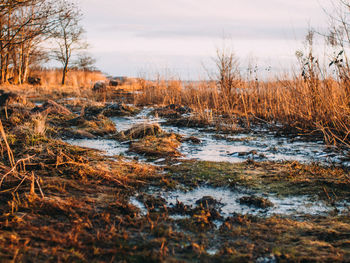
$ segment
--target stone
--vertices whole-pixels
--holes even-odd
[[[120,116],[129,116],[139,112],[139,111],[137,108],[123,104],[124,103],[119,103],[115,104],[111,104],[107,106],[103,109],[101,113],[105,116],[109,117]]]
[[[109,83],[109,86],[116,87],[122,85],[122,82],[119,80],[117,80],[111,79]]]
[[[93,91],[96,92],[102,93],[107,91],[107,87],[105,83],[101,81],[97,82],[94,84]]]

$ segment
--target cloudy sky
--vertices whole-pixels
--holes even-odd
[[[90,52],[97,58],[97,66],[103,71],[112,75],[145,76],[156,73],[172,75],[184,79],[196,79],[205,77],[213,67],[213,58],[217,49],[224,45],[233,49],[241,61],[242,69],[251,61],[259,64],[261,69],[271,66],[274,72],[286,69],[295,62],[295,51],[303,47],[303,42],[306,33],[310,27],[322,30],[327,26],[327,18],[322,8],[330,7],[330,0],[244,0],[127,0],[80,0],[80,5],[85,16],[83,23],[87,33],[87,38],[91,46]]]

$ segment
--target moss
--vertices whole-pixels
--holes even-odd
[[[249,180],[250,176],[244,169],[245,168],[244,164],[234,164],[226,162],[219,162],[197,161],[183,161],[182,163],[175,166],[170,164],[167,168],[172,178],[177,180],[184,184],[193,186],[204,183],[207,183],[213,186],[234,186],[238,184],[246,185],[253,185],[256,183],[252,180]]]
[[[338,200],[349,199],[350,187],[349,189],[350,182],[348,178],[347,171],[339,168],[329,168],[314,164],[310,165],[306,165],[295,162],[288,162],[280,163],[270,162],[260,163],[252,162],[238,163],[195,161],[184,161],[178,165],[169,165],[167,169],[171,175],[172,179],[189,186],[194,186],[205,183],[216,187],[219,186],[233,187],[244,186],[258,191],[275,193],[281,196],[298,195],[309,195],[332,202]]]

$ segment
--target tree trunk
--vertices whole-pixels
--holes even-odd
[[[67,70],[68,66],[68,62],[66,62],[63,69],[62,80],[61,84],[64,85],[65,85]]]
[[[24,55],[23,49],[23,45],[22,43],[19,49],[18,66],[17,73],[18,71],[18,84],[22,84],[23,82],[22,76],[23,70],[23,53]],[[17,59],[17,57],[18,56],[14,55],[14,59]]]
[[[28,49],[25,56],[24,61],[23,79],[23,80],[25,83],[28,79],[29,71],[29,62],[30,50],[28,47]]]
[[[4,66],[5,68],[5,59],[4,52],[2,48],[2,44],[1,43],[0,50],[0,60],[1,58],[0,65],[0,69],[1,73],[0,77],[1,79],[0,78],[0,83],[4,83],[5,73]]]
[[[22,83],[26,82],[28,78],[29,70],[29,65],[30,55],[32,44],[30,40],[28,42],[28,46],[26,47],[24,52],[23,53],[23,57],[22,61],[23,65],[22,76]]]
[[[9,54],[6,54],[5,58],[4,69],[4,77],[3,81],[5,84],[8,80],[8,76],[9,72],[8,73],[9,61]]]

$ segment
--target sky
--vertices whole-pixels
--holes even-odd
[[[323,9],[330,9],[330,0],[171,0],[80,0],[79,4],[84,15],[83,24],[90,47],[89,51],[97,60],[97,67],[105,73],[115,76],[151,77],[156,74],[164,76],[191,80],[205,78],[214,71],[214,61],[216,50],[224,48],[232,50],[240,61],[241,70],[245,70],[248,64],[258,65],[259,71],[266,71],[268,67],[273,72],[281,72],[288,69],[296,62],[295,51],[303,48],[305,36],[309,28],[314,28],[319,31],[324,31],[327,27],[327,17]]]

